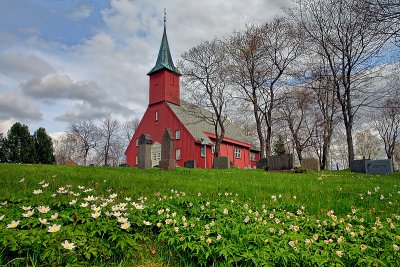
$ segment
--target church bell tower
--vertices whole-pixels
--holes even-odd
[[[149,105],[156,104],[162,102],[168,102],[172,103],[176,105],[180,105],[180,95],[179,78],[181,75],[177,69],[174,65],[170,51],[167,38],[166,29],[166,16],[164,13],[164,30],[161,43],[160,48],[155,66],[153,67],[147,75],[149,75],[150,82],[149,89]]]

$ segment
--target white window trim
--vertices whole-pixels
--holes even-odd
[[[181,149],[179,148],[177,148],[175,152],[175,154],[176,160],[180,160],[181,158]]]
[[[155,111],[155,121],[157,122],[159,118],[158,117],[158,111],[159,110]]]
[[[175,138],[176,140],[180,140],[181,138],[181,131],[180,130],[176,130],[175,133]]]
[[[240,159],[241,157],[241,149],[237,147],[236,146],[234,150],[235,158]]]

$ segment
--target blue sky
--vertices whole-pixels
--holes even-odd
[[[282,13],[281,7],[289,4],[290,0],[258,0],[250,1],[234,0],[230,1],[214,0],[195,1],[177,0],[151,1],[137,0],[14,0],[0,3],[0,132],[6,133],[10,126],[17,121],[27,124],[32,132],[41,127],[45,127],[49,133],[64,132],[69,121],[87,120],[99,120],[110,114],[117,116],[121,121],[142,116],[148,104],[148,78],[146,74],[154,65],[161,39],[164,7],[167,9],[167,32],[172,55],[176,63],[181,54],[200,42],[214,38],[226,36],[234,31],[243,29],[246,23],[260,24]]]

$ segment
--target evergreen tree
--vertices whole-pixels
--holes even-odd
[[[47,164],[53,164],[55,161],[54,151],[52,139],[46,132],[45,128],[40,127],[34,134],[33,137],[34,144],[35,150],[35,157],[36,163]]]
[[[0,163],[3,163],[8,162],[7,140],[3,135],[3,133],[0,133]]]
[[[9,154],[8,158],[9,162],[16,163],[35,163],[35,150],[33,140],[30,134],[29,129],[27,125],[23,125],[18,122],[12,126],[8,132],[7,141],[7,145]]]
[[[285,140],[283,136],[280,133],[278,136],[278,141],[277,139],[273,147],[273,151],[275,155],[279,155],[286,154],[287,152],[285,144]]]

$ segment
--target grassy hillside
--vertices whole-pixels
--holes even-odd
[[[179,169],[174,171],[146,170],[141,170],[130,168],[94,167],[47,165],[7,165],[0,165],[0,200],[18,197],[31,197],[32,190],[40,188],[37,183],[43,180],[50,183],[48,189],[54,191],[59,187],[68,184],[91,186],[104,193],[108,188],[135,196],[144,196],[151,197],[157,192],[167,193],[172,189],[185,192],[191,195],[196,195],[200,192],[204,195],[215,195],[219,193],[229,192],[238,193],[240,200],[258,204],[265,204],[270,202],[272,196],[283,197],[287,203],[305,205],[310,213],[318,216],[322,212],[333,209],[339,214],[346,214],[352,207],[367,209],[373,209],[378,213],[390,214],[394,212],[399,213],[400,185],[400,173],[398,172],[390,176],[375,176],[352,173],[348,171],[327,171],[318,173],[295,174],[287,172],[268,172],[261,170],[241,170],[237,169],[223,170]],[[24,183],[18,183],[21,178],[25,178]],[[379,199],[383,196],[383,200]]]
[[[0,265],[13,266],[208,266],[289,266],[350,266],[379,265],[396,266],[400,259],[400,173],[387,176],[367,176],[346,171],[296,174],[287,172],[268,172],[261,170],[220,170],[178,169],[173,171],[141,170],[130,168],[64,166],[52,165],[18,165],[0,164]]]

